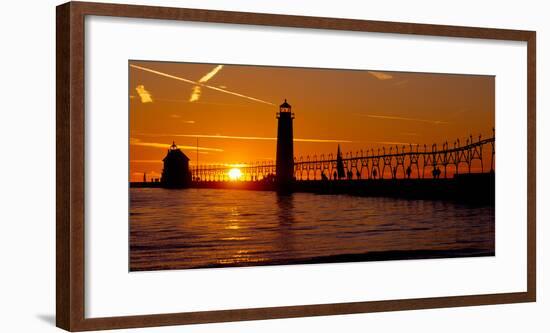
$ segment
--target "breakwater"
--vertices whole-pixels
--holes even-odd
[[[344,194],[360,196],[387,197],[414,199],[449,200],[471,203],[488,204],[494,203],[495,193],[495,173],[478,173],[458,175],[452,178],[396,179],[334,180],[305,180],[293,182],[290,187],[292,192],[302,192],[320,194]],[[277,184],[273,181],[261,181],[207,181],[191,182],[188,188],[217,189],[232,189],[262,191],[277,191]],[[139,182],[130,183],[130,187],[137,188],[162,187],[162,183],[156,182]]]

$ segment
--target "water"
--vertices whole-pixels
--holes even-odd
[[[149,270],[298,263],[375,260],[367,254],[378,254],[378,259],[399,259],[405,253],[407,258],[426,257],[425,250],[446,257],[460,256],[466,253],[478,255],[494,255],[494,206],[481,207],[469,206],[451,202],[420,200],[406,200],[387,198],[357,197],[344,195],[319,195],[304,193],[296,193],[289,196],[279,196],[273,192],[234,190],[201,189],[170,190],[154,188],[131,188],[130,196],[130,270]]]

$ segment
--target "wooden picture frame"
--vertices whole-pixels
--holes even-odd
[[[56,68],[57,141],[56,194],[56,322],[58,327],[71,331],[97,330],[251,320],[390,311],[527,302],[534,302],[536,298],[536,175],[535,109],[536,104],[536,32],[528,31],[389,22],[237,12],[111,4],[70,2],[57,7]],[[443,297],[310,305],[160,314],[101,318],[85,318],[84,275],[85,264],[84,227],[85,196],[84,179],[85,157],[84,150],[85,132],[84,77],[85,43],[84,18],[88,15],[252,25],[388,33],[398,34],[522,41],[527,43],[527,122],[528,126],[527,151],[527,271],[527,291],[523,292]]]

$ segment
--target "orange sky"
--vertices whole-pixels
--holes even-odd
[[[199,141],[199,164],[234,164],[275,159],[277,123],[275,116],[279,106],[286,98],[291,105],[296,117],[294,121],[295,156],[335,153],[339,142],[344,152],[392,145],[425,144],[452,142],[459,137],[464,144],[467,135],[490,137],[495,123],[494,76],[432,74],[416,73],[255,66],[129,61],[130,160],[130,180],[142,181],[144,171],[151,177],[159,177],[162,170],[162,159],[173,139],[195,165],[197,136]]]

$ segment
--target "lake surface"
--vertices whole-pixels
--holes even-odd
[[[446,201],[413,200],[373,197],[360,197],[344,195],[319,195],[299,192],[288,196],[279,196],[274,192],[210,189],[191,189],[171,190],[156,188],[130,188],[130,271],[236,266],[404,259],[494,255],[494,206],[472,206]]]

